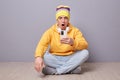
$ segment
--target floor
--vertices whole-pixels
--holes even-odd
[[[102,63],[84,63],[82,66],[82,74],[76,74],[60,75],[48,75],[43,77],[38,73],[34,70],[34,64],[31,62],[0,62],[0,80],[120,80],[120,62],[113,62],[115,63],[111,62],[110,64],[110,62],[104,63],[106,62]]]

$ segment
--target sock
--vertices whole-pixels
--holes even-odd
[[[70,72],[72,73],[70,74],[80,74],[81,72],[81,67],[79,66]]]
[[[56,69],[48,66],[45,66],[42,71],[43,74],[48,75],[53,75],[57,72]]]

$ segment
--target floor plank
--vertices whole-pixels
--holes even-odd
[[[48,75],[44,77],[40,77],[39,73],[37,73],[34,69],[34,64],[31,62],[0,62],[0,80],[120,80],[120,62],[115,62],[107,63],[109,62],[99,63],[84,63],[82,66],[82,74],[76,74],[60,75]]]

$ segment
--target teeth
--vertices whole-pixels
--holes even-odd
[[[61,25],[64,26],[64,24]]]

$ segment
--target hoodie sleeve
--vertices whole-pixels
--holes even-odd
[[[83,36],[79,29],[77,29],[75,30],[74,41],[74,46],[73,44],[74,50],[80,50],[87,49],[88,48],[88,44],[84,37]]]
[[[42,36],[41,39],[38,44],[35,51],[35,57],[43,57],[44,54],[46,50],[47,49],[50,42],[50,34],[48,29]]]

